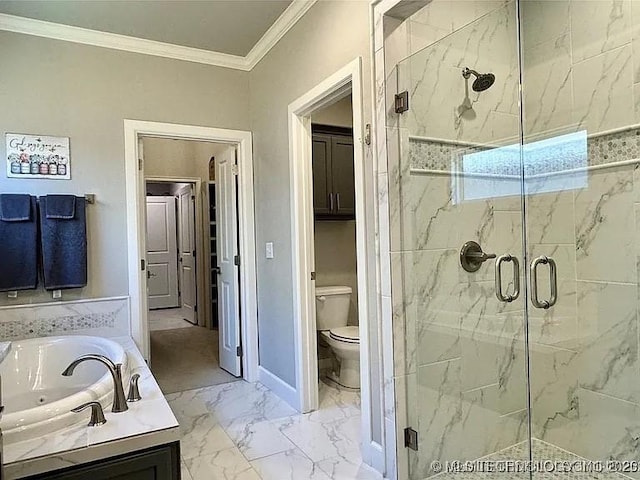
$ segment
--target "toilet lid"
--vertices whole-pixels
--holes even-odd
[[[359,326],[347,326],[345,327],[341,327],[335,328],[330,330],[330,335],[333,339],[349,343],[359,343]]]

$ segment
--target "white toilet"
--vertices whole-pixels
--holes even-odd
[[[316,298],[316,326],[322,339],[329,345],[339,362],[339,372],[335,372],[329,377],[341,386],[350,389],[360,389],[360,351],[359,326],[347,326],[352,290],[349,286],[326,286],[316,288],[315,292]]]

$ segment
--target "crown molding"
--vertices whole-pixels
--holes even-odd
[[[0,30],[107,48],[216,66],[246,71],[250,71],[306,12],[315,4],[317,0],[294,0],[261,38],[246,56],[233,55],[201,49],[106,32],[0,13]]]
[[[249,70],[253,69],[260,61],[297,22],[318,0],[293,0],[292,2],[271,26],[254,46],[245,57]]]
[[[226,54],[150,40],[60,24],[5,14],[0,14],[0,30],[37,36],[106,48],[156,56],[243,70],[248,70],[245,57]]]

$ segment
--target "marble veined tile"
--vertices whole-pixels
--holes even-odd
[[[184,458],[188,459],[210,454],[233,447],[234,445],[233,441],[221,426],[207,413],[203,415],[180,421],[181,445],[181,453]]]
[[[572,70],[570,37],[569,34],[553,38],[534,46],[526,46],[523,50],[524,74],[524,132],[526,136],[551,130],[572,124]],[[543,3],[547,5],[561,4],[564,2],[524,2],[525,7],[530,3]]]
[[[585,282],[578,282],[578,308],[579,332],[581,340],[580,369],[579,378],[583,388],[640,404],[640,366],[638,359],[637,285],[633,284],[629,285]]]
[[[573,122],[588,130],[590,134],[630,125],[634,123],[634,104],[632,96],[633,73],[632,64],[631,45],[626,45],[590,58],[574,65],[572,74],[574,101],[573,116]],[[601,2],[584,2],[585,5],[596,4]]]
[[[244,382],[234,382],[226,384],[218,385],[197,390],[197,395],[205,404],[208,410],[219,423],[225,428],[234,427],[267,420],[271,420],[289,416],[298,413],[294,409],[261,384]]]
[[[402,193],[409,196],[411,206],[408,210],[408,219],[404,222],[411,221],[415,224],[412,229],[415,239],[405,239],[406,249],[413,250],[453,248],[457,247],[459,242],[457,229],[452,227],[462,213],[462,206],[454,204],[452,196],[451,179],[449,175],[412,175],[409,184],[409,191]]]
[[[569,32],[569,27],[570,19],[569,12],[570,0],[556,0],[552,1],[544,0],[528,0],[521,3],[522,35],[526,59],[526,51],[533,47],[557,38]]]
[[[409,43],[409,51],[411,55],[435,43],[451,33],[451,30],[437,25],[430,25],[411,20],[407,20]]]
[[[577,420],[579,413],[577,400],[575,393],[578,387],[578,375],[579,357],[577,352],[538,344],[530,344],[530,369],[532,420],[533,433],[536,437],[549,441],[553,441],[568,433]]]
[[[263,480],[296,480],[300,479],[319,480],[330,480],[330,478],[317,464],[312,461],[298,449],[296,448],[277,454],[252,461],[251,464]]]
[[[181,462],[181,476],[182,480],[193,480],[193,479],[184,461],[182,459]]]
[[[193,480],[209,480],[213,479],[220,480],[261,480],[258,474],[240,452],[235,448],[230,448],[211,454],[184,460]]]
[[[226,431],[229,435],[237,447],[248,460],[252,460],[282,452],[289,450],[295,446],[287,437],[282,434],[276,425],[271,421],[262,421],[264,422],[252,423],[242,425],[230,426]]]
[[[574,194],[572,190],[546,193],[532,194],[526,196],[527,235],[527,239],[530,244],[575,244],[574,219]]]
[[[588,186],[575,192],[575,215],[577,276],[577,280],[609,281],[631,283],[636,283],[635,263],[629,259],[629,252],[634,252],[634,239],[632,234],[620,234],[620,232],[634,232],[633,191],[633,166],[624,166],[589,172],[588,179]]]
[[[335,457],[318,462],[317,464],[332,480],[382,480],[383,478],[381,474],[365,464],[362,461],[359,457],[351,457],[347,458],[341,457]]]
[[[434,474],[431,467],[432,460],[454,460],[459,458],[463,420],[460,384],[460,362],[456,359],[426,366],[418,367],[416,384],[409,383],[409,398],[415,399],[415,403],[409,406],[409,411],[413,410],[417,423],[412,422],[418,432],[421,445],[420,452],[410,452],[410,470],[413,478],[425,478]]]
[[[361,421],[360,416],[354,416],[347,419],[328,422],[322,422],[314,421],[309,414],[303,414],[272,422],[288,438],[308,457],[315,462],[338,456],[348,458],[353,455],[359,455]]]
[[[631,8],[632,0],[601,0],[587,1],[571,0],[570,12],[571,30],[574,63],[614,49],[631,41]]]

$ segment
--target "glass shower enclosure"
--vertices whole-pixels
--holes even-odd
[[[634,478],[640,474],[640,389],[638,303],[640,175],[640,2],[629,0],[433,0],[405,21],[412,54],[396,64],[387,80],[387,97],[396,102],[388,108],[388,156],[396,399],[407,412],[408,478],[474,478],[480,469],[491,478]]]

